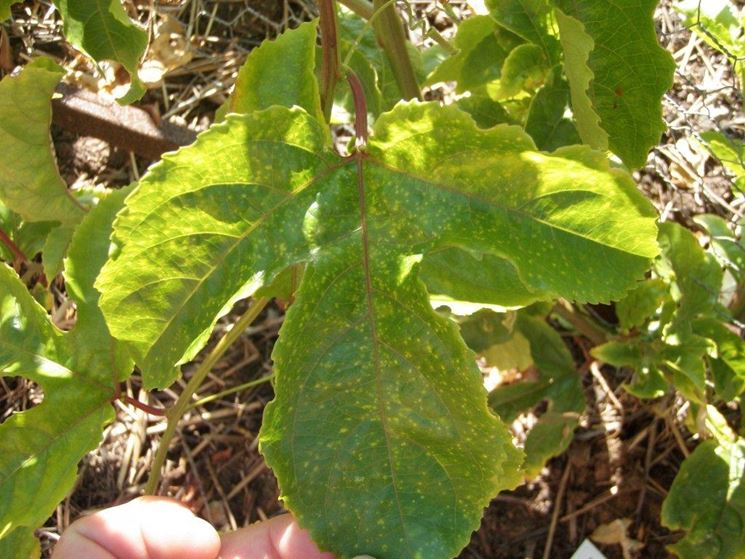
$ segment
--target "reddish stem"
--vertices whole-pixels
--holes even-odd
[[[322,61],[321,65],[322,101],[324,117],[329,121],[333,105],[336,83],[340,77],[339,68],[339,56],[336,19],[336,9],[334,0],[319,0]]]
[[[134,407],[152,415],[163,417],[166,416],[166,409],[151,406],[129,396],[129,395],[121,393],[121,385],[117,384],[113,395],[111,399],[111,403],[118,399]]]
[[[5,231],[0,228],[0,240],[10,251],[16,259],[27,265],[30,263],[30,259],[25,254],[9,236]],[[43,271],[39,277],[39,281],[44,287],[48,287],[48,283]]]
[[[355,131],[358,147],[359,148],[366,145],[368,140],[368,134],[367,105],[363,87],[361,82],[357,75],[352,71],[348,70],[347,75],[347,79],[351,89],[353,98],[355,114]]]

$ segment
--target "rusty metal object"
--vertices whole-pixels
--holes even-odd
[[[149,111],[138,107],[118,105],[115,101],[109,101],[89,91],[66,84],[61,84],[56,88],[61,97],[53,100],[53,122],[65,130],[85,136],[92,136],[103,140],[120,149],[127,150],[150,160],[158,160],[163,153],[191,143],[196,139],[196,133],[189,129],[166,122],[156,123]]]

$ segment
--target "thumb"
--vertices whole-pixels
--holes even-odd
[[[333,554],[321,552],[311,539],[309,534],[300,528],[290,514],[275,517],[265,522],[258,523],[223,536],[219,559],[334,559]]]
[[[123,505],[104,510],[76,521],[65,531],[55,548],[52,559],[129,559],[136,557],[151,559],[217,559],[220,545],[219,536],[213,527],[173,500],[154,497],[142,497]]]

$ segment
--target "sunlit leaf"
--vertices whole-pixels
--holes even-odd
[[[24,67],[21,73],[14,77],[7,76],[0,83],[0,144],[3,148],[3,156],[0,160],[0,198],[6,207],[19,214],[25,222],[54,221],[75,224],[84,216],[84,210],[67,188],[58,171],[52,146],[49,129],[52,115],[50,101],[55,88],[63,74],[63,69],[47,58],[38,58]]]
[[[144,54],[148,43],[148,32],[129,17],[120,0],[55,0],[55,5],[63,18],[65,39],[97,62],[112,60],[121,64],[129,74],[131,82],[129,91],[117,101],[123,104],[131,103],[141,98],[147,90],[138,77],[138,69],[140,61]]]
[[[129,343],[149,387],[170,383],[174,365],[190,358],[205,340],[215,321],[234,301],[271,282],[286,266],[305,261],[306,269],[276,346],[277,398],[266,410],[261,449],[277,474],[286,502],[320,544],[343,554],[367,552],[381,558],[420,554],[429,557],[452,557],[466,542],[489,498],[512,482],[516,457],[504,427],[488,412],[478,370],[453,325],[435,313],[417,276],[419,256],[454,245],[509,260],[527,289],[591,301],[619,297],[642,274],[656,252],[654,213],[624,172],[611,169],[604,157],[581,146],[547,155],[537,152],[529,138],[516,127],[502,126],[482,131],[465,112],[431,103],[409,102],[379,117],[365,155],[345,159],[330,151],[326,127],[300,109],[276,107],[246,115],[233,115],[200,136],[194,145],[167,156],[142,179],[115,223],[114,240],[120,247],[97,280],[102,307],[114,336]],[[425,521],[418,512],[420,495],[439,513]],[[424,467],[431,473],[426,494],[413,482]],[[324,466],[331,461],[341,465],[330,479]],[[465,453],[473,456],[466,467],[454,460]]]
[[[114,417],[110,402],[117,384],[131,372],[131,363],[111,337],[96,304],[98,295],[92,288],[92,281],[108,254],[108,236],[115,213],[121,206],[125,192],[118,192],[110,196],[86,216],[73,239],[68,260],[68,288],[78,307],[78,324],[71,333],[63,334],[52,325],[44,309],[35,302],[12,269],[0,263],[0,373],[4,376],[22,376],[36,382],[44,392],[44,401],[30,410],[12,415],[0,425],[0,538],[40,526],[73,485],[79,460],[99,443],[102,426]]]

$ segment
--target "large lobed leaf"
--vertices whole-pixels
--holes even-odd
[[[67,263],[67,286],[78,307],[78,323],[72,333],[63,334],[52,325],[44,309],[35,302],[12,269],[0,263],[0,371],[2,375],[23,376],[39,384],[44,392],[44,402],[28,411],[14,414],[0,425],[0,548],[8,544],[4,538],[29,538],[33,529],[42,524],[73,485],[79,460],[100,441],[102,426],[114,417],[110,403],[116,384],[131,372],[131,363],[118,344],[110,337],[97,305],[98,294],[92,289],[92,282],[108,254],[107,234],[126,193],[122,191],[111,195],[85,217],[73,239]],[[22,548],[19,542],[16,549],[19,554]]]
[[[598,2],[594,0],[554,0],[564,54],[566,71],[571,90],[574,114],[580,134],[584,142],[598,149],[610,149],[620,157],[629,168],[644,166],[648,150],[658,142],[665,127],[662,119],[660,99],[671,86],[674,67],[673,57],[658,45],[654,26],[653,12],[658,0],[638,0],[622,2]]]
[[[233,115],[200,136],[195,145],[166,156],[140,183],[114,224],[114,240],[120,247],[97,280],[103,310],[113,334],[131,345],[148,386],[164,386],[173,380],[173,366],[190,358],[203,344],[217,317],[236,300],[271,282],[288,265],[307,261],[307,269],[284,325],[274,357],[277,373],[276,400],[267,409],[260,447],[279,478],[285,500],[321,545],[348,557],[364,551],[379,557],[450,557],[465,544],[490,496],[515,482],[518,459],[503,425],[489,413],[477,368],[454,329],[431,310],[426,290],[417,278],[419,255],[455,245],[508,260],[523,284],[533,291],[595,301],[618,297],[641,275],[656,252],[654,214],[623,171],[611,170],[603,157],[581,146],[543,155],[520,129],[506,125],[483,131],[459,109],[412,101],[379,118],[365,154],[343,159],[330,151],[327,128],[302,110],[276,107],[246,115]]]

